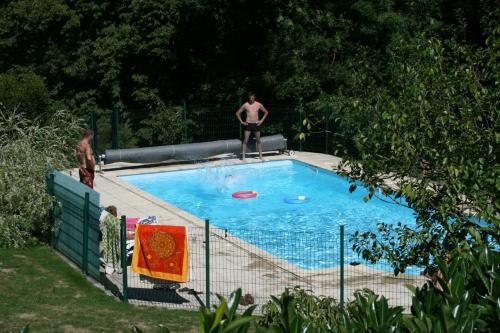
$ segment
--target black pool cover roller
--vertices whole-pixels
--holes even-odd
[[[170,160],[196,160],[218,155],[230,153],[239,154],[241,150],[241,141],[236,139],[196,143],[150,147],[125,149],[106,150],[104,160],[106,164],[118,162],[141,163],[155,163]],[[263,146],[263,151],[269,151],[282,150],[286,149],[286,143],[284,137],[280,134],[260,138]],[[256,152],[255,140],[249,140],[247,152]]]

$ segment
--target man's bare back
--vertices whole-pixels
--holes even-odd
[[[85,169],[89,168],[92,169],[94,168],[93,157],[93,153],[89,143],[83,139],[79,141],[75,149],[75,156],[79,162],[81,167]]]
[[[90,141],[93,136],[93,132],[90,130],[85,133],[85,134],[82,140],[79,141],[75,149],[75,156],[79,163],[80,164],[79,169],[80,182],[92,188],[93,188],[94,175],[95,169],[95,162],[92,149],[90,145]]]

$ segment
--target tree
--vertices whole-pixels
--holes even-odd
[[[391,48],[387,68],[389,81],[386,88],[369,84],[366,95],[345,97],[339,104],[345,113],[353,114],[355,119],[366,118],[349,129],[357,151],[356,155],[346,155],[342,165],[343,173],[353,179],[362,181],[370,190],[366,200],[377,194],[376,190],[379,186],[395,203],[407,205],[415,211],[417,227],[379,225],[380,237],[368,232],[355,235],[356,249],[366,258],[375,261],[383,257],[391,262],[397,274],[411,264],[430,265],[434,258],[445,255],[459,242],[468,239],[470,228],[479,232],[484,239],[498,244],[500,237],[500,203],[496,199],[500,193],[499,140],[500,78],[497,64],[493,59],[499,56],[498,28],[489,39],[488,47],[475,49],[451,39],[445,43],[431,36],[420,34],[410,40],[401,40]]]

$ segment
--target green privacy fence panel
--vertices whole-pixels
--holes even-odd
[[[100,213],[99,202],[99,193],[80,183],[71,177],[55,170],[48,173],[48,183],[49,191],[55,198],[55,203],[53,217],[52,246],[58,250],[81,268],[83,272],[90,275],[96,279],[100,280],[99,263],[99,217]]]
[[[99,206],[94,206],[92,202],[90,202],[90,216],[89,223],[88,242],[87,273],[96,279],[100,279],[100,273],[99,269],[100,265],[99,244],[99,236],[100,232],[99,225],[99,217],[100,213]]]

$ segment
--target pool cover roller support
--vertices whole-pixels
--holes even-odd
[[[238,155],[240,154],[242,141],[235,139],[196,143],[152,147],[123,149],[113,149],[105,151],[105,163],[108,164],[118,162],[141,163],[153,163],[162,162],[168,160],[198,160],[222,154],[232,153]],[[279,150],[281,151],[286,149],[286,140],[281,134],[261,137],[262,151],[274,151]],[[249,153],[257,151],[255,140],[250,140],[247,146],[247,152]]]

